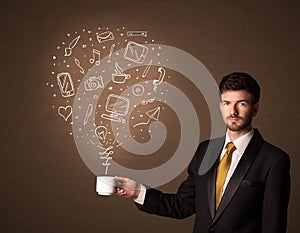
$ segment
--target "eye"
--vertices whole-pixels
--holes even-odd
[[[239,106],[246,107],[248,104],[245,102],[239,102]]]

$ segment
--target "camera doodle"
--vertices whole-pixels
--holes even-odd
[[[99,77],[93,76],[90,77],[86,80],[84,82],[84,87],[86,91],[93,91],[104,87],[103,80],[102,76],[97,76]]]

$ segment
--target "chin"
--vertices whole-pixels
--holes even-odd
[[[251,126],[249,125],[239,125],[231,124],[227,124],[227,128],[232,131],[234,132],[243,131],[249,128]]]

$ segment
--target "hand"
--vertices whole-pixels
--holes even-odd
[[[115,178],[117,182],[116,195],[128,198],[130,197],[137,198],[140,192],[140,184],[137,184],[135,181],[128,178],[120,177],[115,177]]]

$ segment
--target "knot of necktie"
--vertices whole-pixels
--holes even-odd
[[[228,153],[232,154],[236,148],[233,142],[229,142],[226,147],[227,149],[227,153]]]

